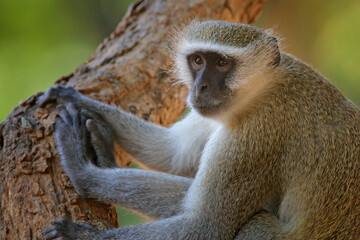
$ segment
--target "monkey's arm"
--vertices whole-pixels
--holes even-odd
[[[187,178],[160,172],[156,172],[138,169],[104,169],[96,167],[91,167],[87,166],[81,173],[74,177],[72,181],[76,188],[81,192],[83,197],[94,198],[99,200],[117,204],[123,207],[134,210],[153,219],[159,219],[171,217],[180,213],[182,205],[182,201],[186,193],[192,182],[192,179]]]
[[[169,217],[179,213],[181,206],[181,202],[186,192],[191,185],[192,179],[187,178],[160,172],[156,172],[136,169],[104,168],[102,163],[110,162],[109,159],[103,160],[106,151],[103,147],[110,148],[111,143],[104,145],[104,139],[100,132],[96,133],[90,132],[92,140],[92,146],[99,151],[96,151],[96,161],[90,158],[95,158],[91,153],[90,145],[87,130],[91,124],[91,130],[102,129],[102,133],[107,131],[108,127],[99,125],[96,121],[90,119],[91,123],[81,115],[77,111],[71,103],[64,106],[60,105],[59,114],[61,118],[56,120],[56,136],[57,144],[62,160],[63,167],[73,184],[77,192],[83,197],[91,198],[116,204],[137,211],[154,219]],[[100,147],[95,144],[101,143],[103,146]],[[91,163],[98,163],[96,166]],[[98,153],[102,153],[99,157]]]
[[[180,181],[162,173],[153,173],[147,176],[159,183],[161,188],[166,191],[166,182],[172,199],[175,191],[179,191],[179,198],[173,203],[177,207],[169,208],[168,215],[176,215],[157,222],[106,231],[99,231],[87,225],[73,223],[67,220],[56,220],[45,232],[45,239],[51,239],[64,236],[70,239],[196,239],[233,239],[242,224],[247,220],[260,208],[261,199],[258,195],[258,175],[253,172],[257,168],[242,169],[251,173],[239,172],[239,165],[242,170],[241,162],[229,162],[229,158],[236,158],[233,152],[229,151],[234,146],[224,146],[226,150],[214,155],[215,150],[211,151],[220,142],[212,142],[206,151],[211,155],[205,155],[198,174],[191,186],[185,199],[185,206],[181,209],[180,199],[191,181]],[[142,170],[138,170],[110,169],[103,171],[90,163],[82,156],[83,148],[80,144],[74,145],[67,140],[74,137],[77,142],[83,141],[81,135],[85,127],[81,126],[82,121],[73,116],[78,115],[72,106],[68,105],[66,110],[60,111],[61,118],[56,125],[56,137],[59,151],[62,157],[62,166],[78,192],[82,195],[90,197],[98,197],[113,198],[113,193],[105,193],[117,187],[111,184],[109,188],[105,186],[118,178],[124,177],[120,184],[127,184],[127,187],[120,187],[122,196],[126,198],[126,194],[130,196],[127,200],[135,201],[137,196],[139,201],[145,197],[146,201],[153,200],[144,204],[151,209],[151,201],[153,206],[157,205],[156,198],[159,192],[151,192],[157,188],[152,188],[150,184],[141,189],[145,192],[140,193],[136,188],[146,183],[138,178],[145,176]],[[87,184],[93,176],[97,177],[96,181]],[[216,139],[224,140],[217,135]],[[165,199],[163,194],[159,199]],[[132,182],[125,183],[128,179]],[[228,172],[229,168],[234,170]],[[248,199],[252,200],[247,204]],[[247,175],[242,178],[242,174]],[[94,184],[99,186],[94,188]],[[106,192],[101,192],[101,188]]]
[[[90,118],[97,118],[102,120],[104,124],[108,125],[114,133],[115,139],[124,149],[135,157],[145,166],[153,169],[180,175],[189,176],[193,177],[197,171],[198,163],[201,153],[206,142],[216,125],[213,121],[205,119],[194,113],[190,113],[185,119],[175,124],[169,129],[146,122],[134,116],[119,109],[86,97],[82,95],[72,88],[66,88],[60,85],[56,85],[48,90],[40,99],[41,105],[45,105],[48,101],[55,100],[61,103],[72,102],[76,108],[81,109],[85,115]]]

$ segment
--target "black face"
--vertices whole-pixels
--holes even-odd
[[[192,105],[201,115],[210,116],[217,113],[228,106],[233,93],[226,84],[235,68],[235,60],[232,58],[224,56],[214,52],[196,52],[188,56],[188,64],[192,74],[194,81],[189,94],[189,99]]]

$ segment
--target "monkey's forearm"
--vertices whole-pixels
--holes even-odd
[[[104,169],[90,166],[84,169],[74,177],[74,183],[85,196],[103,201],[114,203],[127,208],[137,211],[154,219],[159,219],[171,217],[180,213],[182,208],[182,200],[185,194],[192,183],[192,179],[177,176],[164,173],[135,169]]]
[[[184,176],[194,177],[198,166],[201,153],[207,140],[217,126],[215,122],[201,118],[197,114],[192,112],[188,114],[186,118],[181,121],[176,123],[170,128],[166,128],[147,122],[119,109],[85,97],[81,97],[80,108],[84,108],[88,111],[98,114],[113,130],[115,134],[115,140],[128,152],[146,166],[153,169]]]
[[[130,114],[116,108],[117,113],[116,116],[109,114],[108,118],[113,122],[112,126],[115,132],[116,140],[125,150],[147,167],[149,168],[166,172],[172,172],[172,161],[174,152],[170,137],[170,134],[168,129],[142,120]]]

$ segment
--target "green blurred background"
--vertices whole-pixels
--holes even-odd
[[[55,80],[64,75],[73,72],[76,67],[87,60],[104,38],[110,34],[126,11],[129,4],[135,1],[125,0],[109,0],[105,1],[95,0],[51,0],[0,0],[0,121],[2,121],[19,102],[39,91],[43,91],[53,84]],[[283,49],[312,65],[341,89],[347,97],[360,106],[360,0],[304,0],[300,1],[278,0],[268,0],[263,13],[255,25],[265,28],[274,28],[283,38]],[[144,221],[126,211],[118,209],[120,225],[123,226]]]

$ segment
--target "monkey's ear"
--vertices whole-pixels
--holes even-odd
[[[281,58],[278,42],[278,40],[274,37],[270,36],[272,37],[268,37],[268,40],[267,38],[271,50],[272,56],[273,59],[270,61],[269,66],[273,67],[277,67],[280,64]]]

